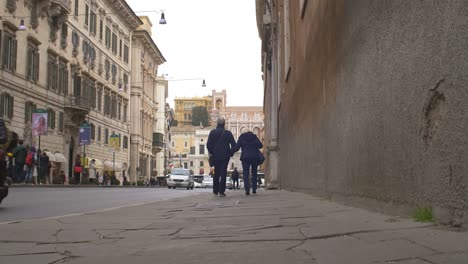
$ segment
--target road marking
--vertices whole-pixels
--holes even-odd
[[[13,224],[42,220],[50,220],[54,219],[65,218],[75,216],[79,216],[92,213],[99,213],[109,211],[116,210],[128,207],[139,206],[148,204],[152,203],[156,203],[178,198],[189,197],[187,196],[176,196],[178,197],[173,197],[161,198],[160,200],[154,201],[150,201],[141,203],[126,205],[108,208],[89,211],[79,213],[75,213],[58,216],[47,217],[41,218],[37,218],[21,220],[15,220],[3,222],[0,222],[0,225]],[[201,192],[193,195],[200,195],[205,193]]]

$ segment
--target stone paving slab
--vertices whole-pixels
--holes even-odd
[[[160,263],[257,263],[372,264],[457,264],[468,264],[468,233],[450,230],[431,224],[417,223],[409,219],[394,217],[342,205],[305,194],[282,191],[262,191],[256,195],[246,196],[240,191],[229,191],[227,197],[220,198],[211,194],[203,194],[111,210],[58,218],[20,222],[0,225],[0,263]]]

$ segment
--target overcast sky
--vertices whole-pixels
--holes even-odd
[[[178,81],[170,81],[168,102],[173,106],[175,97],[203,96],[210,94],[212,90],[227,90],[227,106],[263,106],[263,92],[260,50],[261,44],[256,25],[255,0],[153,0],[149,1],[135,0],[126,0],[137,14],[149,16],[153,24],[153,39],[165,57],[167,62],[160,67],[158,75],[167,74],[169,79],[180,79],[205,78],[207,86],[201,87],[202,80]],[[164,10],[167,25],[159,25],[160,13],[145,13],[137,11],[148,11],[151,10]]]

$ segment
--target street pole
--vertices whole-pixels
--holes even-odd
[[[111,175],[115,177],[115,151],[113,151],[113,175]]]
[[[38,156],[38,168],[36,168],[37,174],[36,180],[36,184],[38,184],[37,181],[39,179],[39,175],[41,172],[41,150],[42,152],[41,147],[41,135],[39,135],[38,138],[38,147],[37,152],[39,153]]]

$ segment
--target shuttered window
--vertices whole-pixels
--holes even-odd
[[[4,33],[3,31],[3,53],[2,51],[3,58],[3,62],[2,64],[3,68],[9,71],[14,72],[16,71],[17,48],[17,43],[16,36],[10,33],[5,31]]]

